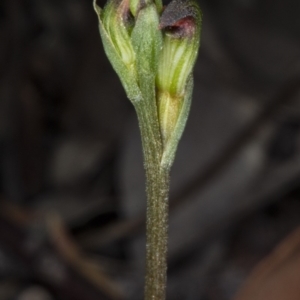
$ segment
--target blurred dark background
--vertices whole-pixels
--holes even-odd
[[[92,0],[0,0],[0,300],[58,300],[143,299],[145,239],[144,235],[145,205],[144,178],[139,131],[134,111],[104,54],[97,27],[97,18],[92,8]],[[195,70],[195,88],[191,113],[172,171],[170,213],[168,300],[219,300],[300,299],[300,236],[298,228],[300,217],[300,0],[199,0],[204,16],[201,50]]]

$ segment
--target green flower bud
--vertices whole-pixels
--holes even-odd
[[[136,69],[138,76],[138,83],[142,92],[144,99],[152,102],[155,97],[155,80],[159,57],[161,51],[163,39],[161,31],[159,29],[159,16],[156,7],[153,3],[151,3],[141,8],[137,16],[134,28],[131,35],[132,43],[136,56]],[[155,100],[152,106],[156,111],[157,115],[157,110]]]
[[[138,101],[142,98],[138,83],[135,65],[135,53],[131,41],[130,35],[134,25],[134,21],[129,9],[129,0],[109,0],[103,10],[96,4],[96,0],[94,0],[94,8],[98,16],[100,34],[102,39],[105,52],[122,83],[124,87],[128,97],[132,101]]]
[[[159,60],[156,80],[159,117],[161,130],[164,142],[166,144],[174,130],[181,112],[186,93],[188,79],[192,72],[197,56],[200,43],[200,35],[202,15],[197,3],[192,0],[174,0],[165,9],[160,19],[160,28],[164,34],[164,40],[162,49]]]
[[[128,68],[132,68],[134,66],[135,56],[131,43],[129,34],[132,26],[132,20],[130,20],[129,7],[129,1],[127,0],[123,1],[119,0],[110,0],[106,5],[103,10],[102,17],[103,15],[103,25],[112,42],[114,46],[116,51],[124,63]]]

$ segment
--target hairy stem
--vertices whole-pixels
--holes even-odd
[[[169,174],[164,170],[146,170],[147,178],[147,192],[148,196],[147,219],[147,246],[146,261],[147,259],[146,272],[145,300],[164,300],[165,298],[166,283],[167,259],[167,245],[168,211]]]
[[[146,105],[137,103],[135,106],[139,120],[143,147],[144,159],[144,165],[146,173],[147,199],[147,225],[146,233],[147,237],[146,252],[146,273],[145,296],[145,300],[164,300],[166,292],[167,251],[168,210],[169,178],[169,170],[161,166],[162,151],[163,150],[159,128],[155,111],[151,112],[151,108]]]

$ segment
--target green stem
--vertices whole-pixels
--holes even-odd
[[[163,149],[162,142],[157,119],[156,112],[144,103],[136,103],[135,107],[138,115],[143,147],[144,159],[144,165],[146,173],[147,199],[147,219],[146,234],[147,238],[146,251],[146,273],[145,296],[145,300],[164,300],[166,296],[167,247],[168,213],[169,176],[169,169],[165,168],[161,166],[161,161]]]
[[[167,268],[167,245],[168,213],[168,202],[169,180],[169,174],[164,170],[160,170],[154,171],[146,169],[147,179],[147,192],[148,196],[147,219],[147,232],[146,275],[145,296],[145,300],[164,300],[166,292],[166,282],[167,278],[166,274]]]

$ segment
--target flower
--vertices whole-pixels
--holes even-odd
[[[156,82],[158,96],[157,97],[159,116],[163,138],[165,142],[169,139],[175,127],[182,109],[187,87],[188,80],[191,75],[197,56],[200,43],[200,34],[202,15],[198,5],[192,0],[174,0],[165,9],[160,19],[160,27],[163,32],[164,40],[162,49],[159,61]]]

